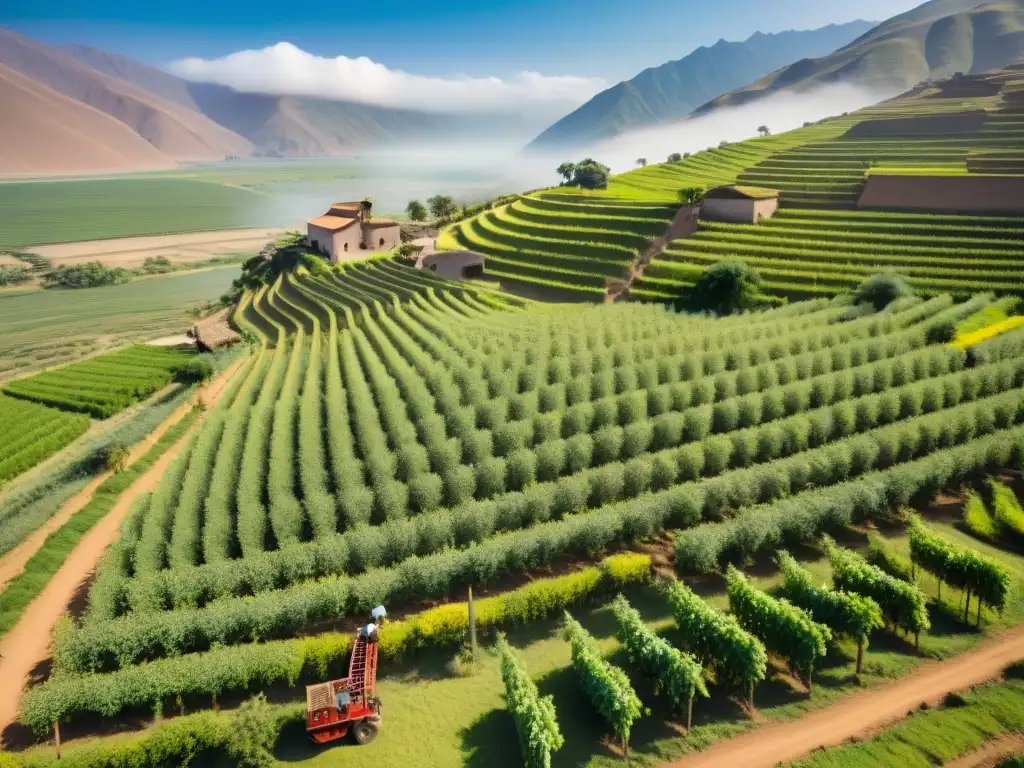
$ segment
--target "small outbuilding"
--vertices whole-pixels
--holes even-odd
[[[771,217],[779,208],[779,192],[775,190],[743,186],[723,186],[708,190],[700,206],[700,216],[701,220],[742,223],[756,223],[762,219]]]
[[[307,225],[307,236],[310,246],[327,255],[332,263],[361,259],[369,252],[389,251],[401,244],[400,227],[396,221],[371,217],[372,204],[368,201],[334,203],[326,213],[309,221]]]
[[[442,277],[455,280],[478,279],[482,278],[484,274],[485,260],[483,255],[470,251],[443,251],[426,253],[417,260],[417,268],[428,270]]]

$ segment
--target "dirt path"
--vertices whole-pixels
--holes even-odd
[[[1008,665],[1024,658],[1024,627],[1017,627],[985,642],[970,652],[942,662],[926,662],[910,675],[851,695],[836,703],[788,722],[756,728],[737,737],[723,741],[702,752],[665,764],[662,768],[710,768],[720,766],[742,766],[746,768],[768,768],[800,758],[816,748],[835,746],[853,737],[869,733],[904,717],[923,702],[933,705],[938,704],[949,691],[961,691],[999,676]]]
[[[16,547],[0,557],[0,590],[12,579],[21,573],[26,563],[42,545],[48,535],[62,526],[91,499],[93,493],[99,485],[111,476],[112,472],[103,472],[92,479],[79,491],[70,497],[51,518]],[[187,414],[192,404],[191,400],[176,408],[157,428],[130,450],[129,463],[133,463],[145,453],[172,426]],[[156,398],[166,394],[166,390],[162,390],[153,397]],[[19,478],[19,481],[31,476],[27,473]],[[91,429],[85,436],[93,434]],[[55,458],[61,454],[55,454]]]
[[[19,694],[35,668],[50,657],[49,648],[53,627],[72,601],[82,582],[94,569],[108,546],[116,538],[121,523],[139,493],[153,490],[172,461],[184,447],[188,438],[187,433],[162,456],[156,463],[122,494],[110,512],[84,536],[43,590],[28,606],[17,624],[0,641],[0,679],[8,693],[0,698],[0,733],[17,720]],[[196,394],[201,395],[209,408],[213,407],[224,392],[228,381],[244,362],[243,357]]]
[[[147,257],[163,256],[176,263],[211,259],[215,256],[248,251],[258,252],[266,243],[285,232],[285,228],[250,228],[151,236],[133,237],[38,246],[30,249],[51,260],[56,265],[101,261],[106,264],[126,267],[141,266]]]
[[[611,303],[623,296],[627,295],[634,281],[642,277],[645,270],[652,260],[661,255],[673,240],[691,236],[696,232],[699,207],[683,206],[679,210],[662,235],[652,241],[648,248],[638,254],[630,266],[624,278],[614,278],[607,281],[604,303]]]
[[[945,768],[991,768],[997,765],[1003,758],[1014,755],[1024,753],[1024,734],[1008,734],[991,741],[979,748],[946,764]]]

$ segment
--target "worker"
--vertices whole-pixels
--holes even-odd
[[[339,717],[343,717],[347,715],[347,709],[351,701],[351,695],[347,689],[344,689],[335,693],[336,707]]]
[[[377,622],[373,622],[360,629],[360,634],[365,638],[367,643],[377,643],[379,640],[379,626]]]
[[[387,614],[385,607],[383,605],[379,605],[373,609],[371,613],[375,623],[379,626],[382,625],[384,619],[386,618]]]

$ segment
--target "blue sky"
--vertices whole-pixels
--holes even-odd
[[[861,18],[880,20],[918,5],[914,0],[710,0],[521,0],[511,3],[500,0],[450,0],[446,3],[398,1],[383,2],[331,2],[307,0],[184,0],[165,2],[114,0],[3,0],[0,4],[0,25],[52,44],[83,43],[159,65],[190,56],[214,59],[242,49],[261,48],[283,41],[320,56],[366,56],[393,69],[437,77],[457,75],[506,77],[526,69],[552,75],[598,77],[613,82],[630,78],[643,68],[684,56],[699,45],[744,38],[757,31],[811,28]]]

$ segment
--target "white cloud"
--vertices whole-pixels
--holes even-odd
[[[190,81],[220,84],[244,92],[307,96],[353,101],[382,106],[432,111],[512,112],[541,109],[568,112],[608,86],[603,79],[569,76],[549,77],[536,72],[522,72],[510,78],[460,76],[451,78],[428,77],[391,69],[366,57],[352,58],[341,56],[330,58],[313,55],[289,43],[282,42],[260,50],[244,50],[216,59],[185,58],[168,65],[171,72]]]

